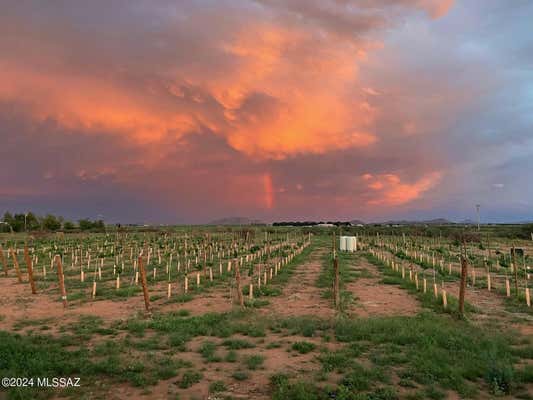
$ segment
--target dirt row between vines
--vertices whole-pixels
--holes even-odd
[[[355,300],[349,310],[349,314],[358,317],[389,316],[407,316],[417,314],[421,309],[419,302],[406,291],[396,286],[381,283],[382,275],[376,266],[372,264],[362,257],[358,257],[356,264],[351,267],[356,271],[365,273],[365,277],[359,277],[353,282],[347,283],[346,290],[350,291],[355,298]]]

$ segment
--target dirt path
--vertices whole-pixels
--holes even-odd
[[[316,282],[321,271],[322,267],[322,260],[327,250],[323,247],[317,247],[311,253],[306,261],[297,266],[294,275],[291,277],[289,282],[283,290],[283,295],[271,298],[269,307],[265,308],[265,311],[272,314],[281,316],[310,315],[322,318],[330,318],[334,316],[335,312],[328,299],[325,299],[321,297],[322,290],[316,286]]]
[[[370,277],[359,277],[353,282],[346,283],[346,290],[350,291],[356,299],[349,311],[349,314],[359,317],[386,316],[390,316],[413,315],[419,312],[421,308],[418,301],[404,290],[396,286],[380,283],[381,275],[377,267],[370,263],[365,258],[359,257],[354,268],[358,272],[364,271]]]

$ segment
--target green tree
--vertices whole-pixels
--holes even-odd
[[[28,231],[31,231],[40,229],[40,223],[38,217],[32,212],[28,212],[26,215],[26,227]]]
[[[75,228],[75,226],[73,222],[69,221],[65,221],[63,225],[63,228],[66,230],[74,230]]]
[[[82,230],[89,230],[93,228],[94,226],[93,222],[88,219],[82,219],[78,221],[79,227]]]
[[[55,215],[48,214],[43,218],[42,223],[43,228],[47,230],[54,231],[59,230],[61,227],[61,220],[54,216]]]

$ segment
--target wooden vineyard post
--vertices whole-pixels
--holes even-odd
[[[249,288],[249,299],[252,300],[253,298],[253,283],[250,283]]]
[[[519,297],[518,284],[518,268],[515,261],[515,248],[513,245],[511,253],[512,255],[512,266],[514,273],[514,274],[515,294],[517,298]]]
[[[147,280],[145,267],[143,261],[142,256],[139,256],[138,260],[138,264],[141,276],[141,283],[143,290],[143,294],[144,298],[145,308],[147,312],[150,312],[150,302],[148,290],[147,285]]]
[[[525,290],[526,303],[528,307],[531,307],[531,304],[530,291],[528,287],[526,287]]]
[[[36,288],[33,275],[33,270],[32,261],[29,255],[28,248],[29,247],[25,246],[24,251],[25,261],[27,265],[28,272],[28,276],[32,292],[32,294],[37,294]]]
[[[506,296],[509,297],[511,296],[510,287],[510,283],[508,278],[507,275],[505,280],[506,290]]]
[[[443,306],[446,310],[447,306],[447,295],[446,290],[443,289],[442,292]]]
[[[10,252],[12,257],[14,266],[16,271],[17,277],[19,283],[22,283],[22,276],[20,270],[19,264],[16,256],[16,252],[11,248],[10,247]]]
[[[63,268],[61,258],[59,255],[56,255],[55,258],[57,269],[59,287],[60,287],[61,296],[64,308],[67,308],[67,295],[65,286],[64,281]]]
[[[237,295],[240,307],[244,309],[244,299],[243,297],[241,285],[240,268],[239,264],[237,263],[235,270],[236,285]]]
[[[337,309],[340,307],[340,303],[339,282],[339,276],[338,259],[336,256],[334,259],[334,277],[333,288],[334,300],[334,304]]]
[[[467,263],[466,256],[462,255],[461,256],[461,279],[460,283],[459,302],[459,312],[462,316],[464,313],[464,304],[466,288],[467,274],[468,274],[467,267]]]
[[[0,245],[0,262],[4,271],[4,275],[7,276],[8,274],[8,269],[7,262],[4,256],[3,248]]]

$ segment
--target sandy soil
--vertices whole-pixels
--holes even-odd
[[[283,290],[283,295],[269,299],[271,305],[262,311],[278,315],[283,316],[306,315],[311,315],[322,318],[331,318],[336,314],[330,303],[330,301],[321,297],[322,290],[316,286],[316,282],[320,273],[322,266],[322,259],[326,251],[324,248],[317,248],[309,255],[309,259],[304,263],[299,265],[288,283]]]
[[[365,269],[373,276],[368,278],[359,278],[354,282],[350,282],[346,285],[346,289],[352,293],[356,299],[355,303],[350,309],[350,314],[360,317],[407,315],[414,315],[420,311],[420,306],[418,301],[404,290],[396,286],[384,284],[380,283],[381,277],[377,267],[360,257],[354,269]]]

